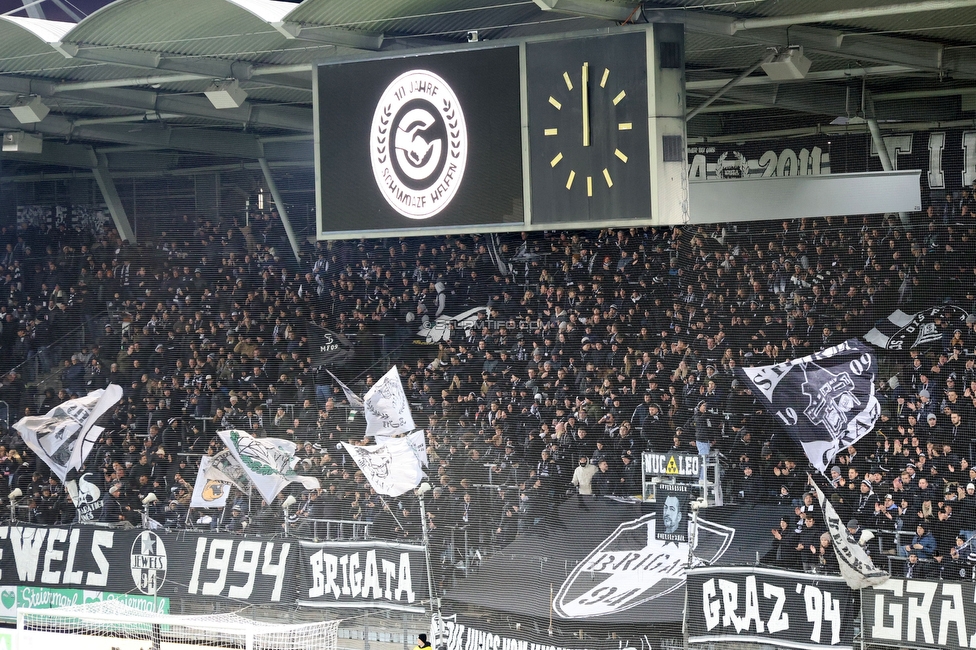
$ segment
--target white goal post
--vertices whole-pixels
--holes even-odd
[[[205,615],[156,615],[113,601],[100,602],[54,609],[19,609],[17,616],[18,650],[199,650],[204,647],[233,650],[336,650],[339,620],[298,624],[281,624],[256,621],[236,613]]]

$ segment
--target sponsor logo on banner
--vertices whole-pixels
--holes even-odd
[[[467,159],[468,137],[464,116],[457,95],[444,79],[430,71],[417,69],[404,73],[391,82],[382,95],[376,107],[371,127],[369,144],[374,178],[385,200],[398,213],[408,218],[420,220],[432,217],[448,207],[461,185]]]
[[[40,609],[57,608],[104,601],[115,601],[147,613],[169,614],[170,598],[75,589],[68,589],[21,586],[23,587],[0,587],[0,619],[16,620],[18,608]]]
[[[759,568],[731,567],[710,567],[688,571],[688,630],[690,643],[701,644],[720,642],[757,643],[804,649],[821,648],[852,648],[853,625],[857,610],[853,604],[851,591],[840,578]]]
[[[376,607],[394,609],[423,611],[422,599],[426,597],[426,584],[424,551],[422,546],[377,541],[361,543],[320,543],[302,542],[303,568],[303,592],[299,597],[299,604],[308,606],[331,607]]]
[[[603,616],[627,610],[670,593],[684,586],[686,566],[689,558],[689,542],[664,541],[657,538],[657,527],[663,525],[653,513],[622,524],[581,562],[576,567],[560,588],[553,603],[554,610],[562,618],[587,618]],[[698,518],[693,550],[695,560],[711,564],[720,559],[728,549],[736,530]]]
[[[700,473],[701,457],[695,454],[667,454],[652,452],[643,452],[643,470],[647,475],[662,476],[687,477],[698,479]]]
[[[132,578],[137,589],[144,594],[151,595],[156,595],[165,582],[167,571],[167,555],[165,547],[159,535],[146,529],[140,533],[133,542],[130,553]]]

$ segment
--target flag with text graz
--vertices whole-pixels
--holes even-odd
[[[943,337],[943,330],[948,327],[950,332],[956,328],[965,328],[968,314],[964,309],[953,305],[940,305],[911,314],[897,310],[876,322],[873,328],[863,336],[866,341],[880,348],[899,351],[912,349],[941,341]]]
[[[737,368],[738,376],[760,399],[771,415],[803,448],[810,462],[823,473],[838,451],[854,443],[873,429],[880,414],[880,405],[875,395],[876,358],[870,348],[855,339],[849,340],[805,357],[766,366]]]
[[[309,324],[307,330],[310,355],[313,366],[336,365],[344,364],[352,359],[354,355],[353,344],[343,335],[313,324]]]

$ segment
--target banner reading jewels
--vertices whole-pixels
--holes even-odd
[[[910,579],[891,578],[886,583],[862,591],[863,616],[866,639],[869,644],[915,648],[940,648],[951,650],[976,647],[976,589],[973,582],[938,582]]]
[[[689,643],[749,642],[812,650],[822,648],[852,648],[853,626],[857,613],[850,590],[840,576],[828,576],[749,567],[706,567],[688,570],[687,574]]]
[[[301,542],[301,584],[298,597],[298,605],[313,607],[371,607],[421,612],[425,611],[421,602],[427,599],[428,587],[423,546],[371,540],[367,542]]]
[[[228,599],[262,604],[293,603],[295,599],[295,566],[298,556],[297,543],[282,540],[141,530],[116,530],[86,526],[64,527],[0,526],[0,585],[60,588],[113,592],[154,597],[201,599]]]

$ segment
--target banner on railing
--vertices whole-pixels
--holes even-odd
[[[971,581],[957,582],[891,578],[886,583],[861,591],[865,639],[868,644],[914,648],[939,648],[953,650],[976,647],[976,585]]]
[[[687,617],[689,640],[691,644],[724,642],[770,644],[783,647],[810,650],[825,648],[852,648],[853,630],[857,612],[851,590],[839,576],[827,576],[753,567],[700,567],[687,571]]]
[[[293,603],[295,595],[295,566],[298,556],[296,541],[143,530],[118,530],[89,526],[67,527],[24,526],[0,526],[0,585],[96,590],[147,596],[212,600],[221,599],[264,604]]]
[[[56,608],[105,601],[116,601],[149,614],[170,614],[170,598],[77,589],[69,589],[23,586],[2,586],[0,590],[0,621],[15,622],[19,608],[40,609]]]
[[[425,611],[422,601],[427,600],[428,586],[425,559],[423,546],[375,540],[360,542],[301,542],[301,580],[298,597],[298,605],[313,607],[370,607],[420,612]]]

